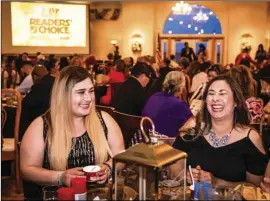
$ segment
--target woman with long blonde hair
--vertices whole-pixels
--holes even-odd
[[[23,178],[27,181],[24,187],[25,195],[26,199],[41,199],[41,190],[40,186],[51,185],[59,185],[70,186],[70,182],[73,177],[84,176],[83,167],[89,165],[100,165],[102,172],[98,179],[98,183],[105,183],[110,175],[112,163],[112,156],[124,150],[124,146],[123,139],[120,128],[110,115],[104,112],[96,111],[95,104],[94,87],[87,70],[81,67],[70,66],[63,69],[57,77],[52,90],[50,110],[40,117],[34,120],[27,130],[22,141],[20,158],[21,162],[20,167]]]

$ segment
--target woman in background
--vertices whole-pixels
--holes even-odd
[[[109,88],[108,86],[107,90],[106,95],[102,97],[101,98],[100,103],[104,105],[109,105],[111,100],[112,90],[112,84],[115,83],[123,83],[126,79],[124,72],[125,68],[125,64],[123,60],[119,60],[115,61],[115,66],[113,66],[110,72],[107,77],[108,77]]]
[[[192,114],[188,106],[181,98],[183,90],[185,86],[185,77],[183,73],[178,71],[173,71],[168,73],[163,83],[163,92],[158,92],[151,96],[147,102],[142,112],[142,116],[150,117],[153,121],[156,127],[156,131],[162,134],[166,135],[170,137],[176,137],[178,133],[179,128],[192,116]]]

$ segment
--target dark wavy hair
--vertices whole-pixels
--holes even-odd
[[[233,78],[228,75],[221,75],[223,76],[218,76],[213,79],[208,83],[204,92],[202,100],[203,100],[203,108],[199,115],[197,116],[196,123],[196,128],[198,132],[202,131],[204,135],[205,134],[210,130],[212,126],[211,117],[210,113],[208,111],[206,104],[206,100],[210,86],[215,82],[218,81],[225,81],[230,87],[233,93],[233,97],[234,101],[236,104],[236,106],[234,110],[233,123],[233,127],[237,126],[242,127],[248,126],[250,122],[249,114],[245,100],[244,95],[243,97],[242,91],[240,87],[235,81]],[[205,124],[203,127],[201,126],[203,121],[204,125]]]

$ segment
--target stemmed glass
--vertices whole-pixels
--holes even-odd
[[[47,186],[42,188],[42,192],[43,200],[46,201],[53,200],[57,200],[57,191],[59,187],[57,186]]]

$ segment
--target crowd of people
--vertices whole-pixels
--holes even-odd
[[[270,97],[270,56],[260,44],[253,61],[246,48],[236,57],[235,64],[225,65],[216,64],[209,60],[206,48],[202,43],[197,56],[186,42],[180,60],[176,62],[174,54],[158,63],[152,55],[138,57],[135,65],[132,56],[122,59],[118,52],[116,56],[108,55],[108,61],[97,61],[94,56],[82,57],[78,55],[58,58],[54,55],[45,56],[39,53],[31,59],[26,52],[17,58],[2,56],[2,88],[15,88],[23,94],[22,111],[20,123],[21,159],[21,170],[24,181],[25,196],[28,200],[41,198],[41,186],[48,185],[62,185],[69,186],[71,178],[83,175],[82,167],[93,164],[99,164],[102,169],[102,173],[98,179],[100,183],[106,182],[111,174],[112,157],[124,150],[124,141],[121,130],[113,118],[107,113],[96,110],[96,104],[114,107],[116,111],[131,115],[150,117],[156,126],[157,132],[171,137],[176,137],[173,147],[188,153],[188,165],[191,165],[195,180],[230,187],[234,186],[240,182],[249,182],[259,186],[265,191],[269,192],[270,186],[269,177],[262,178],[270,170],[266,168],[269,158],[270,147],[269,136],[269,126],[263,129],[263,138],[251,125],[252,113],[246,102],[252,98],[260,98],[264,101],[262,107],[266,107]],[[179,134],[179,130],[190,119],[196,116],[195,129],[197,136],[193,139],[185,139],[185,135]],[[193,112],[191,106],[195,101],[202,101],[199,114]],[[178,173],[181,165],[172,169]],[[99,94],[101,88],[106,90]],[[187,181],[191,182],[189,173]]]

